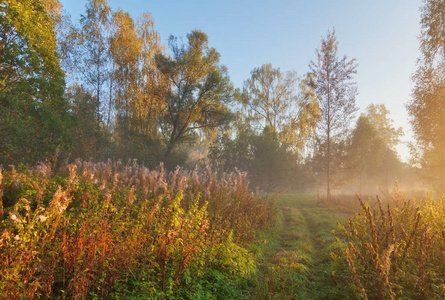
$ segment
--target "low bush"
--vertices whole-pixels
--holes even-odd
[[[436,299],[445,297],[445,263],[444,259],[445,247],[445,197],[434,199],[430,196],[426,196],[422,201],[407,200],[403,192],[396,187],[392,195],[393,206],[384,207],[378,196],[376,202],[372,205],[358,198],[362,208],[360,212],[350,219],[348,223],[342,225],[340,231],[336,235],[345,246],[344,251],[357,292],[364,299],[394,299],[402,297],[406,299]]]
[[[178,168],[172,172],[165,172],[162,165],[156,170],[151,170],[132,161],[125,165],[120,162],[95,163],[79,160],[54,172],[48,164],[41,164],[33,168],[0,172],[0,299],[71,298],[75,299],[116,297],[127,298],[183,298],[195,299],[198,294],[204,299],[216,298],[226,290],[226,299],[234,289],[226,286],[242,286],[255,268],[253,259],[243,247],[254,239],[256,230],[266,227],[274,218],[274,210],[272,201],[250,193],[245,173],[233,173],[219,177],[208,169],[189,171]]]

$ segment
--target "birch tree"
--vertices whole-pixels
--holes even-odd
[[[331,197],[331,191],[332,173],[338,170],[333,170],[333,162],[341,157],[339,150],[343,147],[337,147],[347,136],[349,129],[349,125],[357,109],[355,101],[357,93],[356,83],[352,81],[354,75],[357,71],[356,59],[348,59],[345,55],[342,59],[338,57],[338,43],[335,35],[335,31],[328,31],[327,36],[323,38],[321,48],[316,50],[316,60],[310,62],[308,84],[314,91],[318,100],[321,117],[317,130],[317,142],[319,146],[320,154],[323,158],[321,162],[323,171],[326,173],[326,190],[327,200],[330,201]],[[340,164],[336,163],[336,168],[340,168]]]
[[[265,64],[259,68],[255,68],[251,73],[251,78],[245,81],[242,98],[245,114],[248,120],[257,130],[262,131],[267,127],[278,135],[279,142],[284,147],[295,151],[304,147],[306,138],[314,131],[317,122],[319,118],[318,103],[314,95],[303,83],[297,76],[295,72],[282,73],[279,68],[273,68],[271,64]]]

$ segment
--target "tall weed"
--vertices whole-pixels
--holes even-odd
[[[445,297],[445,262],[443,258],[445,249],[445,197],[433,199],[430,195],[419,201],[407,199],[403,192],[397,186],[391,195],[393,207],[388,204],[384,206],[378,197],[374,204],[366,203],[357,196],[362,208],[360,212],[350,219],[348,223],[341,225],[340,232],[336,235],[346,246],[344,253],[349,265],[352,277],[359,293],[366,299],[394,299],[402,297],[409,299],[433,299]]]
[[[245,173],[236,173],[218,176],[209,169],[188,171],[178,168],[172,172],[166,172],[162,165],[156,170],[151,170],[132,161],[126,163],[108,161],[101,163],[77,160],[74,164],[67,165],[54,172],[49,164],[42,163],[31,169],[0,171],[0,299],[32,299],[42,297],[72,298],[77,299],[115,297],[142,295],[153,298],[170,298],[180,293],[187,298],[184,286],[199,282],[209,284],[217,277],[208,275],[219,271],[220,277],[241,281],[254,271],[253,259],[243,247],[254,239],[256,230],[268,225],[274,217],[272,201],[250,193]],[[195,291],[201,289],[195,284]]]

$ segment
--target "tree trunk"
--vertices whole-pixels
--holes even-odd
[[[330,85],[328,82],[327,106],[327,112],[328,116],[327,125],[327,202],[331,202],[330,181],[330,177],[331,155],[331,143],[330,138],[331,134],[330,129],[331,131],[331,117],[330,113],[331,107],[331,98],[330,89]],[[328,80],[330,79],[330,75],[328,71],[327,77],[328,75]]]

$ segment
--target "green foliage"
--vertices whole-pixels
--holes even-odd
[[[382,190],[388,192],[390,182],[401,174],[402,165],[392,147],[391,140],[397,139],[397,135],[391,136],[386,135],[387,131],[380,127],[384,124],[373,123],[374,118],[362,115],[358,120],[355,128],[352,133],[350,143],[347,148],[347,159],[346,168],[350,177],[349,181],[355,186],[358,193],[362,193],[369,190],[374,191],[376,185]],[[382,130],[384,135],[382,137]]]
[[[445,167],[445,122],[443,117],[445,110],[445,103],[444,99],[445,91],[444,78],[445,74],[444,61],[445,63],[444,30],[443,24],[445,21],[444,5],[443,1],[433,0],[425,0],[424,4],[421,8],[421,24],[422,28],[420,37],[419,37],[421,56],[418,61],[418,68],[415,74],[413,74],[413,79],[415,86],[413,90],[412,99],[407,105],[407,109],[411,117],[411,122],[417,143],[412,148],[414,160],[422,166],[422,173],[423,177],[433,184],[434,189],[439,193],[445,193],[445,176],[442,174]]]
[[[75,140],[75,144],[71,152],[71,155],[76,158],[90,159],[91,158],[100,158],[105,159],[109,153],[107,153],[110,146],[109,135],[103,127],[100,121],[100,117],[99,110],[100,104],[97,99],[87,92],[81,87],[75,85],[70,89],[69,89],[65,96],[71,102],[71,110],[73,118],[72,128],[71,129],[72,135]]]
[[[308,164],[302,160],[300,156],[289,149],[284,145],[280,144],[277,134],[272,128],[266,127],[261,135],[256,135],[254,132],[240,128],[236,135],[232,140],[227,133],[219,135],[212,144],[209,155],[209,163],[213,169],[222,172],[230,172],[236,169],[247,171],[251,185],[260,189],[266,192],[276,192],[284,189],[294,191],[305,191],[310,189],[314,185],[315,179],[311,170]]]
[[[54,21],[46,10],[44,2],[35,0],[27,1],[8,1],[2,5],[0,39],[1,67],[0,74],[0,109],[2,117],[0,121],[0,164],[19,163],[28,163],[47,158],[58,148],[64,149],[70,147],[72,141],[69,135],[70,117],[68,113],[69,105],[63,97],[64,79],[56,51],[56,38],[54,28]]]
[[[273,129],[267,126],[262,135],[255,138],[253,144],[253,153],[251,166],[248,172],[251,174],[252,184],[259,187],[265,191],[270,192],[279,190],[289,186],[290,180],[295,173],[291,173],[296,169],[292,168],[296,166],[297,157],[283,147],[280,146],[276,132],[272,131]]]
[[[160,54],[156,55],[156,65],[163,77],[168,83],[168,90],[166,98],[166,112],[164,117],[161,121],[161,127],[166,146],[166,156],[167,158],[178,143],[191,137],[194,132],[201,130],[208,130],[226,124],[231,115],[227,106],[232,101],[233,89],[228,77],[226,68],[220,65],[219,59],[220,55],[215,49],[208,46],[208,39],[206,34],[200,31],[194,31],[187,36],[188,40],[187,46],[177,44],[177,39],[172,36],[169,42],[172,53],[172,57]]]
[[[375,128],[379,137],[380,137],[385,144],[385,146],[391,149],[395,149],[393,148],[400,143],[400,137],[404,135],[402,128],[397,129],[393,127],[393,120],[388,117],[389,112],[384,104],[377,105],[375,104],[369,104],[366,109],[366,114],[360,115],[368,118]]]
[[[184,276],[183,283],[177,292],[178,298],[189,299],[241,299],[245,294],[249,280],[256,270],[256,266],[252,254],[247,250],[234,243],[230,233],[226,240],[209,249],[198,258],[192,262],[190,268]]]
[[[212,143],[210,148],[208,157],[209,159],[209,163],[212,169],[221,173],[226,172],[230,172],[236,169],[248,171],[250,168],[252,157],[252,151],[251,146],[253,142],[253,133],[240,127],[234,139],[226,132],[218,135]]]

